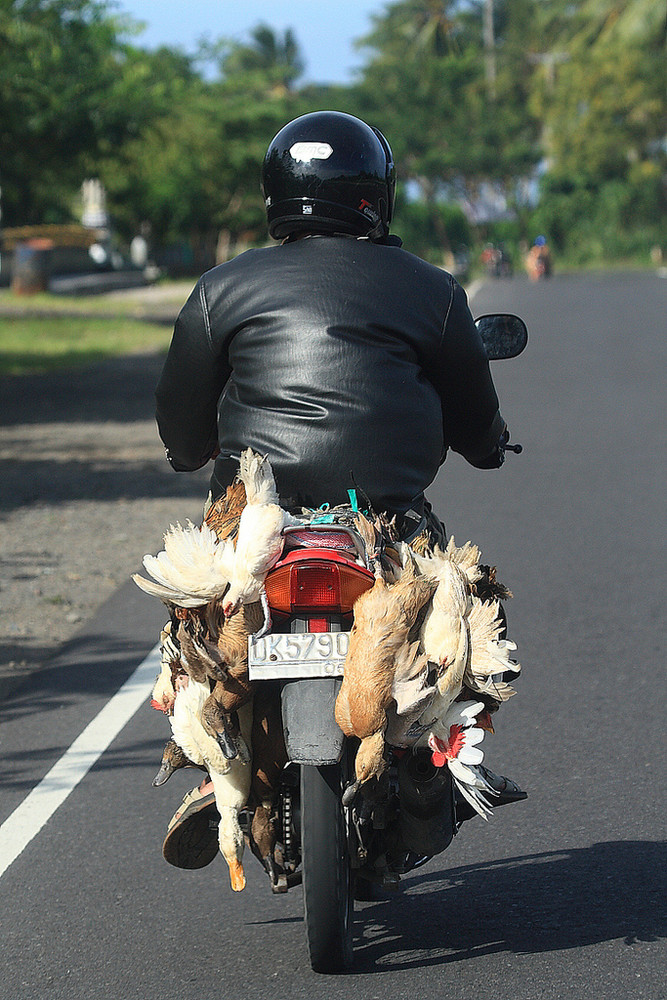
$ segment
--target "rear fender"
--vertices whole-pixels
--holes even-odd
[[[341,760],[345,737],[335,720],[334,713],[335,702],[342,683],[342,678],[305,678],[285,682],[281,694],[281,703],[284,738],[290,762],[307,765],[328,765],[337,763]]]

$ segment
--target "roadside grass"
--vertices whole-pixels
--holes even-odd
[[[50,315],[9,316],[5,314],[0,319],[0,375],[41,374],[60,369],[77,368],[115,357],[139,353],[163,352],[167,350],[172,332],[171,326],[125,317],[56,316]]]
[[[0,288],[0,315],[46,314],[50,316],[61,314],[72,315],[125,316],[139,319],[151,314],[162,306],[177,310],[182,306],[194,285],[194,280],[166,282],[152,286],[94,295],[61,295],[45,292],[20,297],[8,288]]]

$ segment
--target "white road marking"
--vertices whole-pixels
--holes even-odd
[[[471,302],[484,283],[483,279],[477,279],[472,281],[469,286],[466,286],[466,291],[468,298],[469,302]]]
[[[83,778],[147,698],[160,670],[160,647],[156,646],[111,699],[75,740],[64,754],[0,827],[0,878],[21,853]]]

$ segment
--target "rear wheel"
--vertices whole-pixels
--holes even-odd
[[[332,766],[301,766],[301,839],[304,901],[306,930],[312,969],[317,972],[334,973],[348,968],[352,961],[353,877],[349,857],[345,816],[341,801],[345,777],[344,762]]]

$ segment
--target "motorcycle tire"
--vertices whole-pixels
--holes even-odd
[[[350,864],[345,816],[341,801],[346,775],[344,762],[334,765],[301,767],[301,841],[303,876],[304,914],[311,966],[316,973],[341,973],[352,964],[352,936],[354,893],[354,876]]]

